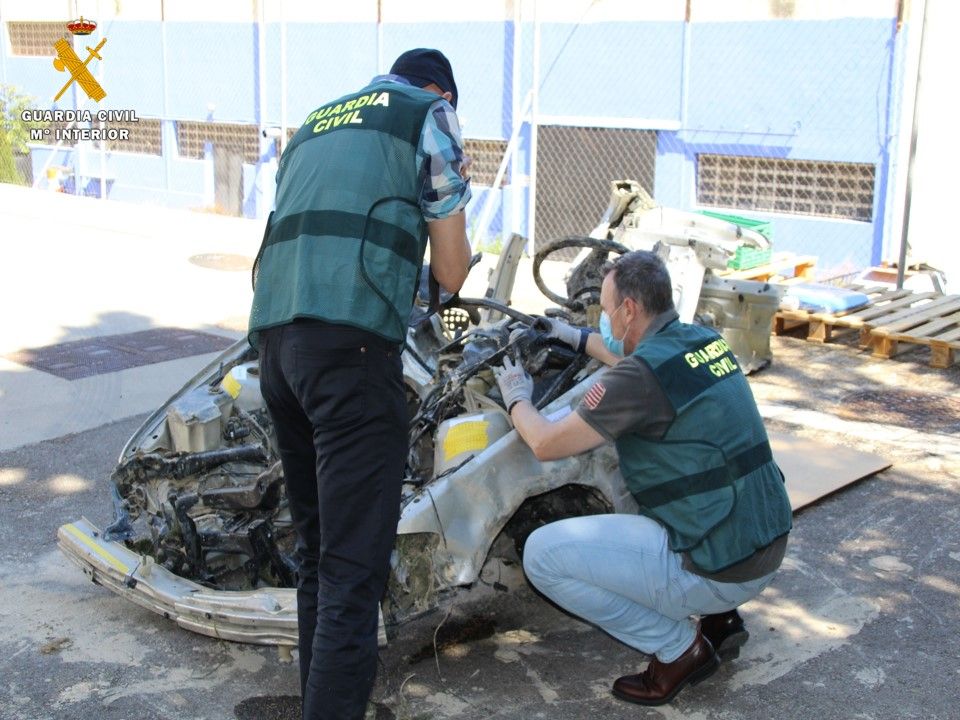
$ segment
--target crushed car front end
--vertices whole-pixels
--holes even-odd
[[[390,629],[456,598],[459,591],[479,581],[485,562],[519,562],[526,537],[536,528],[559,518],[605,512],[635,512],[637,508],[620,475],[615,450],[610,444],[571,458],[541,463],[513,429],[492,371],[507,357],[523,364],[534,380],[534,403],[547,417],[558,418],[572,411],[603,369],[599,363],[548,338],[537,318],[515,310],[509,301],[524,240],[517,237],[508,242],[483,299],[445,298],[441,312],[430,313],[421,302],[411,318],[402,358],[409,412],[409,451],[403,483],[400,518],[387,589],[381,605],[381,642]],[[110,480],[115,520],[102,530],[85,519],[60,527],[59,546],[96,583],[192,631],[222,639],[272,645],[296,645],[294,536],[272,424],[259,389],[257,352],[242,341],[222,353],[143,423],[124,448]],[[714,280],[709,268],[719,264],[744,237],[734,228],[713,226],[699,218],[654,216],[634,184],[617,183],[600,237],[566,238],[542,247],[534,260],[535,283],[559,306],[546,312],[581,326],[597,326],[603,263],[611,254],[654,245],[676,267],[677,305],[702,318],[718,316],[696,300]],[[553,252],[583,249],[566,277],[565,297],[546,289],[538,272],[543,260]],[[738,288],[738,297],[763,295],[765,288]],[[761,361],[764,350],[743,345]],[[727,305],[734,321],[739,310]]]

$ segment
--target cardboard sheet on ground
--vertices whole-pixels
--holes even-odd
[[[787,490],[794,512],[846,486],[886,468],[892,464],[879,456],[849,448],[779,433],[769,433],[773,453],[785,476]]]

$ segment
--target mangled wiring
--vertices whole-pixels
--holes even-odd
[[[270,435],[260,424],[252,414],[245,411],[238,407],[235,408],[238,416],[252,427],[254,433],[258,435],[268,461],[275,461],[277,458],[276,453],[270,440]]]

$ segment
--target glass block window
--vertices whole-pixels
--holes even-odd
[[[203,159],[204,143],[210,142],[217,146],[232,148],[241,153],[246,163],[256,163],[260,155],[259,130],[256,125],[225,123],[213,123],[190,121],[177,121],[177,134],[178,148],[180,156],[198,159]]]
[[[106,128],[127,129],[127,138],[122,140],[107,140],[107,151],[113,151],[146,154],[151,155],[162,155],[161,120],[152,118],[138,118],[137,122],[125,122],[113,121],[104,123]],[[95,122],[94,127],[99,126]]]
[[[699,205],[839,218],[868,222],[872,220],[876,168],[873,164],[798,160],[772,158],[699,154],[697,172],[697,200]]]
[[[501,140],[464,139],[464,152],[474,160],[470,168],[470,173],[473,185],[490,186],[494,180],[507,147],[507,141]],[[290,126],[287,130],[287,143],[289,143],[300,128]],[[500,185],[505,185],[508,179],[506,173]],[[277,149],[279,155],[279,145]]]
[[[8,33],[10,40],[11,54],[19,56],[43,56],[56,57],[57,53],[53,45],[57,40],[69,36],[65,21],[12,21],[7,23]]]
[[[299,131],[300,127],[298,126],[295,126],[286,128],[286,140],[285,147],[289,145],[295,134]],[[275,151],[278,158],[281,156],[280,142],[280,138],[276,138],[275,143]]]
[[[162,155],[161,120],[154,118],[138,118],[137,122],[129,121],[110,121],[103,123],[103,128],[114,130],[126,130],[126,138],[120,136],[106,140],[108,151],[146,154],[158,156]],[[50,146],[73,147],[79,142],[72,134],[74,130],[89,128],[96,130],[101,129],[101,123],[94,119],[90,124],[85,122],[75,123],[64,121],[51,121],[48,126],[50,131],[42,142]],[[92,145],[99,150],[101,144],[100,140],[94,140]],[[72,131],[68,136],[63,133],[68,130]],[[59,136],[60,140],[55,139]]]
[[[471,157],[473,161],[469,171],[473,185],[491,186],[495,178],[508,144],[505,140],[464,139],[464,151],[467,156]],[[505,184],[507,177],[506,173],[500,185]]]

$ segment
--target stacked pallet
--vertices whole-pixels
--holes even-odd
[[[868,296],[868,304],[848,311],[831,313],[812,312],[801,310],[779,310],[774,319],[774,333],[779,335],[806,325],[808,340],[814,342],[829,342],[837,330],[858,331],[860,347],[872,349],[873,357],[890,358],[902,349],[900,345],[924,345],[931,348],[931,367],[946,368],[955,363],[956,351],[960,350],[960,296],[892,289],[887,286],[853,287]]]

